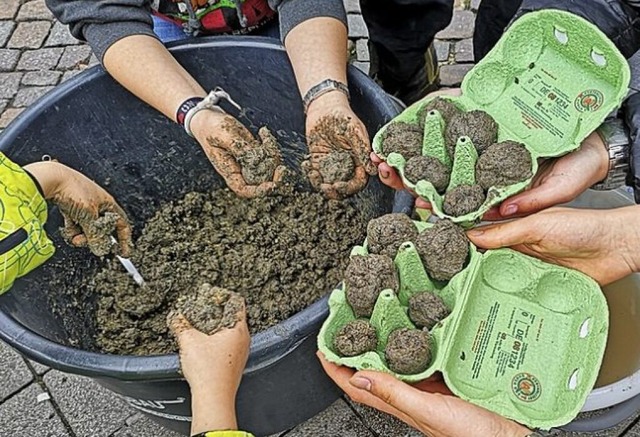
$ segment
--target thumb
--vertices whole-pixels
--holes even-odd
[[[418,417],[424,414],[428,404],[426,397],[431,395],[423,392],[397,379],[393,376],[385,373],[366,371],[361,371],[354,374],[349,381],[351,385],[361,390],[365,390],[385,403],[393,407],[402,413],[410,417]]]
[[[495,249],[505,247],[510,247],[526,243],[531,233],[525,219],[521,219],[504,223],[476,228],[467,231],[468,238],[478,247],[486,249]]]

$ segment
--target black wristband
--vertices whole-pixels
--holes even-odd
[[[201,97],[193,97],[184,101],[179,107],[176,114],[176,121],[182,126],[184,126],[185,119],[188,112],[192,109],[200,102],[205,99]]]

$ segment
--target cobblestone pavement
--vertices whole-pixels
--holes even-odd
[[[29,436],[56,437],[141,437],[145,436],[176,437],[175,433],[165,430],[127,405],[122,399],[86,378],[65,374],[25,359],[8,346],[0,342],[0,437],[25,437]],[[0,131],[36,100],[57,85],[97,63],[88,46],[75,40],[63,25],[55,21],[42,0],[2,0],[0,11]],[[281,435],[289,437],[322,437],[331,436],[354,437],[410,437],[423,435],[389,416],[341,398],[321,414]],[[451,25],[437,35],[436,48],[441,65],[441,85],[456,86],[473,65],[472,38],[475,11],[480,0],[456,0],[457,6]],[[359,0],[345,0],[349,20],[353,64],[368,72],[367,30],[359,11]],[[636,417],[615,429],[598,435],[640,437],[640,425]]]

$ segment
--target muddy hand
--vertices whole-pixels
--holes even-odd
[[[102,188],[82,174],[60,163],[48,161],[31,164],[25,167],[39,182],[47,200],[51,200],[59,207],[64,219],[63,236],[67,242],[76,247],[88,246],[93,253],[98,256],[103,256],[114,251],[126,257],[130,255],[132,246],[131,233],[131,228],[125,212],[116,202],[113,197]],[[118,241],[118,246],[113,246],[111,238],[114,231]]]
[[[310,155],[308,160],[304,161],[302,166],[314,188],[323,192],[330,199],[340,199],[355,194],[364,188],[368,179],[368,175],[376,174],[376,169],[370,159],[371,149],[368,134],[364,125],[352,111],[348,104],[330,105],[318,104],[310,107],[307,116],[307,136]],[[326,164],[325,160],[332,160],[334,156],[341,156],[338,152],[342,152],[343,158],[352,162],[336,164],[347,166],[346,170],[336,172],[322,169]]]
[[[245,127],[237,120],[231,116],[210,111],[201,111],[192,122],[193,131],[208,158],[216,170],[225,180],[229,188],[241,197],[248,198],[261,196],[273,191],[282,180],[286,168],[281,163],[280,153],[274,139],[266,129],[261,129],[259,135],[261,141],[257,141]],[[252,154],[254,155],[261,154],[267,158],[272,167],[264,181],[257,183],[252,180],[248,181],[245,177],[251,169],[243,168],[240,163],[243,158],[250,160]],[[256,166],[264,165],[265,159],[253,159]]]

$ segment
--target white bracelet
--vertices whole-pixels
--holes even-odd
[[[227,92],[220,87],[217,87],[212,91],[200,102],[195,106],[189,110],[185,116],[184,123],[184,129],[189,136],[194,137],[194,136],[190,128],[191,121],[195,114],[202,110],[206,109],[221,113],[226,113],[218,104],[221,99],[225,99],[232,105],[239,110],[242,110],[241,106],[234,101]]]

